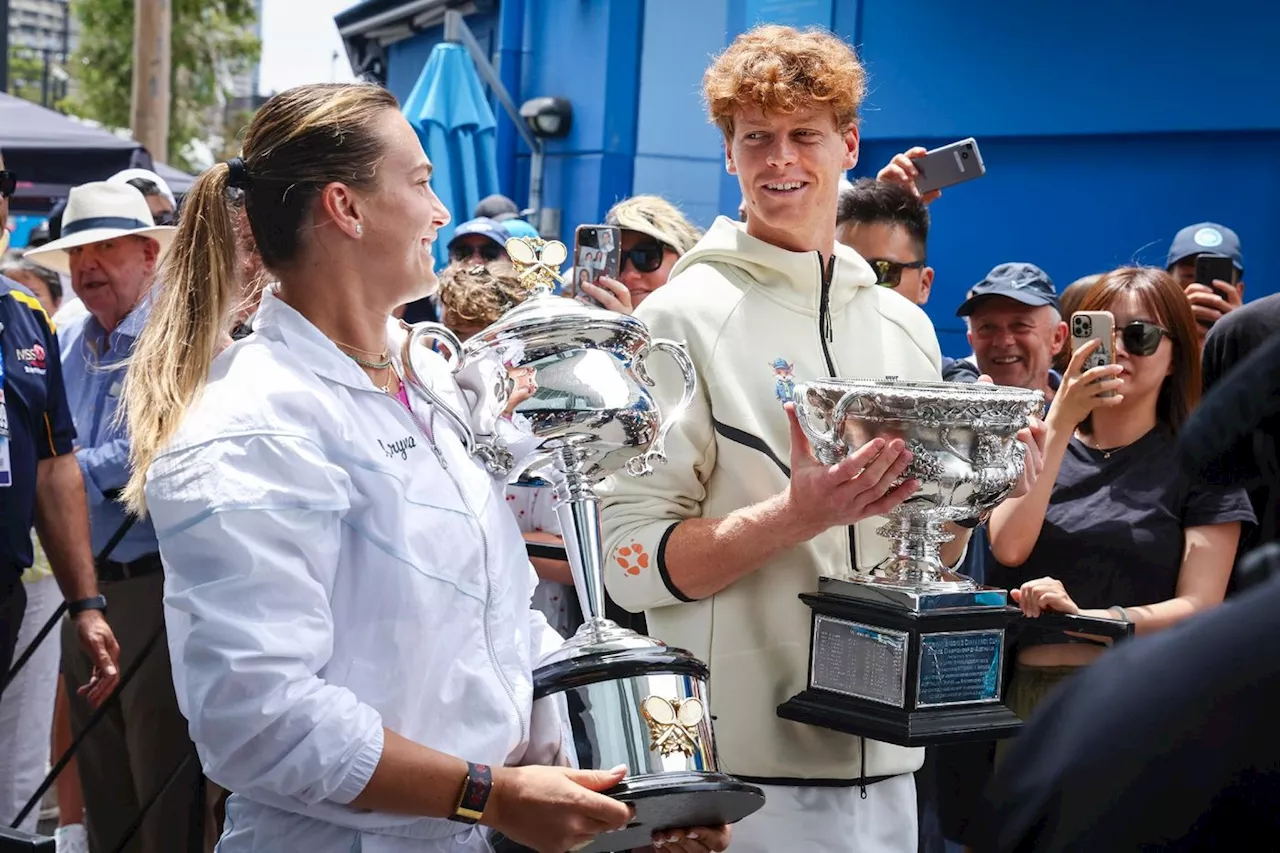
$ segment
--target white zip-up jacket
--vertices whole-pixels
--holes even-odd
[[[499,483],[468,455],[459,437],[426,399],[409,391],[413,412],[372,385],[366,374],[295,310],[268,292],[251,337],[236,343],[214,361],[209,382],[172,441],[149,469],[146,493],[165,568],[165,613],[177,696],[208,777],[243,798],[236,814],[295,833],[298,815],[377,835],[436,840],[471,831],[457,822],[356,810],[347,805],[363,790],[381,756],[384,726],[414,741],[473,762],[502,766],[531,758],[532,663],[561,641],[529,603],[536,578]],[[462,412],[456,384],[441,357],[419,346],[413,364],[431,385]],[[544,738],[558,744],[559,726],[553,722]],[[404,337],[393,321],[392,353]]]
[[[925,312],[900,295],[877,285],[871,268],[853,251],[839,245],[829,270],[823,270],[819,253],[793,253],[748,236],[740,224],[721,217],[674,269],[669,283],[649,296],[636,312],[654,335],[685,342],[699,375],[699,397],[666,439],[668,461],[647,478],[615,477],[603,506],[607,591],[623,609],[645,612],[651,634],[706,661],[710,667],[709,691],[719,752],[726,771],[761,784],[853,784],[855,780],[913,772],[922,764],[923,751],[867,740],[864,757],[860,738],[777,718],[775,708],[807,686],[811,612],[797,597],[816,590],[819,576],[848,576],[852,567],[870,569],[889,555],[888,543],[874,532],[884,519],[867,519],[850,528],[834,528],[778,555],[716,595],[695,602],[671,582],[663,549],[672,529],[685,518],[719,518],[780,493],[789,482],[789,424],[782,406],[792,383],[822,377],[939,380],[940,349]],[[669,411],[682,385],[665,359],[650,360],[660,404]]]

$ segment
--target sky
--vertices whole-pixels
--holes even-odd
[[[354,79],[339,35],[333,21],[334,15],[355,5],[358,0],[265,0],[262,17],[263,36],[260,91],[266,95],[305,83],[348,81]],[[335,50],[339,56],[334,60]]]

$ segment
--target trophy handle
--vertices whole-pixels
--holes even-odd
[[[468,454],[476,455],[478,449],[474,431],[468,421],[443,400],[417,372],[412,359],[413,346],[425,337],[434,337],[444,341],[451,350],[451,358],[447,361],[455,375],[462,366],[462,346],[457,336],[443,325],[427,322],[411,325],[400,323],[407,332],[401,351],[401,362],[405,380],[431,402],[459,431]],[[495,469],[500,460],[492,460],[482,455],[482,460],[493,474],[506,473]]]
[[[668,412],[650,448],[643,454],[629,460],[626,465],[627,472],[633,476],[646,476],[653,472],[653,462],[666,462],[667,458],[664,452],[665,439],[669,431],[682,417],[692,403],[697,389],[697,376],[695,367],[683,344],[664,339],[654,339],[636,359],[635,372],[649,387],[655,384],[645,368],[648,357],[655,351],[664,352],[673,358],[683,374],[684,390],[680,401],[674,409]]]
[[[815,427],[809,415],[809,406],[805,399],[806,386],[798,385],[792,390],[792,398],[798,423],[809,440],[814,456],[824,464],[831,465],[840,462],[848,453],[848,446],[839,436],[839,425],[842,424],[853,395],[848,393],[839,401],[828,418],[829,430],[824,432]]]
[[[412,346],[420,342],[424,338],[434,338],[445,343],[451,353],[446,360],[453,373],[457,373],[463,365],[462,344],[460,340],[450,329],[440,323],[426,322],[409,325],[401,321],[401,325],[407,333],[402,349],[402,360],[406,373],[414,373],[414,379],[418,378],[414,372],[410,355]]]

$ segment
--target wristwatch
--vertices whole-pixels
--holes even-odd
[[[99,594],[99,595],[70,602],[67,605],[67,611],[69,615],[74,616],[86,611],[93,610],[103,611],[104,616],[107,609],[107,601],[105,595]]]
[[[464,781],[454,813],[449,819],[458,822],[474,825],[481,820],[492,789],[492,771],[490,766],[468,762],[468,775]]]

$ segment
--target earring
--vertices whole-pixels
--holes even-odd
[[[362,223],[357,223],[355,227],[356,233],[358,237],[363,236],[363,227]]]

